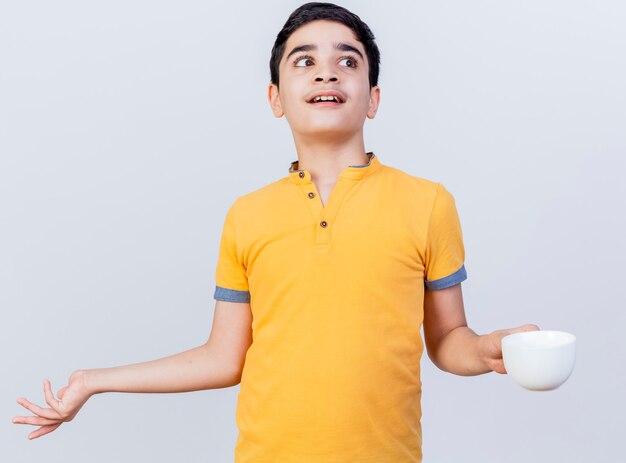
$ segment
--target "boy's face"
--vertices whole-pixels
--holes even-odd
[[[279,65],[280,89],[274,84],[270,84],[268,94],[273,113],[277,117],[286,117],[294,136],[319,142],[348,137],[362,131],[365,117],[374,118],[379,104],[380,90],[378,86],[369,89],[369,66],[363,45],[355,38],[351,29],[338,22],[323,20],[314,20],[295,30],[287,41],[284,54]],[[334,91],[339,93],[344,101],[340,104],[318,103],[309,103],[309,98],[323,91]],[[350,50],[334,48],[337,43],[346,44],[358,50],[360,54]],[[294,48],[312,44],[317,48],[293,53]]]

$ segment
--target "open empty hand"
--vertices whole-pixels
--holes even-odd
[[[80,369],[71,375],[67,385],[58,391],[58,400],[54,395],[52,390],[50,381],[44,380],[44,390],[45,400],[50,408],[43,408],[29,401],[25,398],[16,399],[18,403],[34,414],[34,416],[17,416],[13,418],[13,423],[18,424],[28,424],[40,427],[29,434],[28,439],[38,438],[55,430],[64,422],[68,422],[72,420],[91,395],[86,386],[83,372]]]

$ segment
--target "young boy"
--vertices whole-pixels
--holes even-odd
[[[35,416],[15,418],[14,422],[42,426],[28,435],[31,439],[47,434],[74,417],[91,395],[104,392],[182,392],[240,385],[236,417],[239,433],[235,451],[236,463],[401,463],[422,461],[420,358],[424,349],[420,329],[423,323],[428,355],[440,369],[459,375],[477,375],[493,371],[505,373],[501,356],[501,338],[509,333],[540,329],[532,324],[479,336],[467,327],[460,283],[466,279],[462,233],[453,196],[441,184],[413,176],[383,164],[378,155],[364,150],[363,129],[365,118],[374,118],[379,104],[379,52],[370,28],[347,9],[328,3],[307,3],[294,11],[278,35],[270,58],[271,80],[268,97],[275,117],[285,116],[293,133],[298,160],[291,163],[287,176],[235,200],[225,217],[216,272],[215,311],[211,336],[205,345],[167,358],[113,368],[75,371],[55,399],[49,381],[43,382],[48,409],[18,398]]]

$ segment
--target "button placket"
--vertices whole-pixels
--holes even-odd
[[[306,180],[299,181],[298,185],[302,193],[305,197],[306,204],[310,211],[312,218],[318,229],[319,227],[320,218],[324,213],[322,204],[320,199],[319,199],[315,185],[311,180],[307,178],[305,172],[298,172],[298,176]]]
[[[330,249],[332,228],[340,207],[347,194],[356,183],[356,178],[345,175],[346,171],[341,175],[334,186],[330,196],[326,204],[322,204],[321,198],[318,193],[315,185],[307,171],[297,171],[296,183],[303,195],[306,195],[305,199],[315,222],[314,243],[316,251],[326,252]]]
[[[333,190],[325,208],[321,208],[316,229],[315,243],[316,249],[323,252],[327,252],[331,246],[331,239],[332,229],[344,200],[347,196],[351,189],[355,186],[357,182],[351,179],[339,178]],[[321,200],[317,203],[321,204]]]
[[[326,212],[324,209],[320,214],[320,218],[316,226],[315,241],[315,246],[318,248],[325,248],[330,246],[331,236],[331,225],[330,220],[326,218]]]
[[[369,162],[363,165],[349,166],[342,170],[326,204],[323,204],[309,173],[304,170],[299,170],[299,162],[294,160],[291,164],[289,181],[299,188],[301,194],[307,196],[303,198],[307,204],[313,219],[315,252],[330,253],[331,245],[331,232],[340,208],[344,200],[350,191],[359,181],[381,169],[381,164],[372,152],[368,152]]]

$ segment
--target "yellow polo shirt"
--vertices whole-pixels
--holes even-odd
[[[420,359],[424,348],[421,333],[424,291],[446,288],[466,280],[462,232],[453,196],[439,183],[419,178],[382,164],[372,151],[367,164],[343,168],[327,204],[323,205],[309,171],[298,169],[298,161],[292,162],[287,176],[248,194],[237,197],[227,213],[222,233],[215,279],[215,300],[251,302],[253,341],[247,353],[239,391],[236,418],[239,433],[235,450],[235,463],[393,463],[422,462]]]

